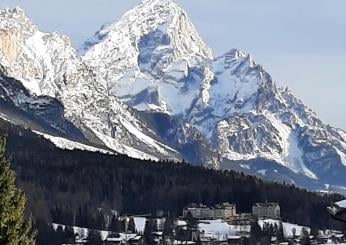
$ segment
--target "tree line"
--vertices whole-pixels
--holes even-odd
[[[201,203],[212,206],[218,203],[227,202],[236,203],[238,212],[251,212],[252,204],[256,202],[276,202],[280,204],[283,219],[291,223],[295,223],[317,229],[343,229],[343,225],[332,219],[326,211],[326,207],[335,201],[342,200],[342,196],[336,194],[323,196],[290,185],[268,182],[257,178],[232,171],[217,171],[189,165],[185,163],[177,163],[169,161],[153,162],[155,161],[133,159],[123,155],[111,155],[75,150],[71,151],[56,148],[53,144],[28,130],[1,122],[0,128],[7,137],[7,155],[13,163],[13,167],[17,175],[18,185],[27,193],[29,211],[33,216],[35,222],[48,223],[52,222],[91,228],[102,230],[102,222],[99,218],[99,210],[110,215],[115,210],[121,213],[133,214],[154,213],[159,210],[176,217],[182,214],[182,208],[191,203]]]

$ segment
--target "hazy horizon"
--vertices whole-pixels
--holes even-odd
[[[346,25],[346,2],[339,0],[326,1],[320,0],[307,0],[303,2],[296,0],[285,1],[265,0],[258,2],[249,1],[221,0],[201,2],[197,0],[176,0],[186,11],[202,37],[211,48],[215,56],[220,55],[233,48],[238,48],[252,55],[257,63],[263,65],[277,83],[283,86],[288,86],[297,97],[318,114],[323,121],[337,127],[346,129],[346,101],[345,97],[346,85],[345,81],[346,71],[344,67],[346,63],[346,33],[344,29]],[[104,23],[114,22],[140,1],[136,0],[121,1],[117,0],[84,1],[80,0],[69,1],[65,0],[53,0],[49,1],[39,0],[1,0],[0,8],[20,6],[40,29],[47,32],[58,31],[69,36],[73,44],[77,48],[88,38],[92,36]]]

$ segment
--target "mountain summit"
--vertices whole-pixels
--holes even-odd
[[[312,110],[308,108],[287,89],[277,86],[269,74],[249,56],[236,48],[219,57],[215,57],[200,37],[184,11],[172,1],[145,0],[124,15],[118,22],[102,27],[92,38],[87,41],[79,55],[71,46],[68,38],[57,33],[42,33],[36,27],[24,28],[17,23],[30,23],[20,9],[1,11],[0,46],[0,60],[4,70],[1,82],[2,99],[27,113],[38,115],[51,127],[60,132],[59,136],[70,139],[73,131],[73,140],[141,158],[185,159],[194,164],[202,163],[206,166],[219,169],[234,169],[268,179],[287,182],[315,190],[331,186],[340,192],[346,185],[346,133],[323,123]],[[60,118],[45,116],[54,114],[51,108],[59,108]],[[10,83],[12,77],[20,81]]]
[[[76,51],[71,45],[69,38],[58,33],[45,33],[38,30],[25,15],[21,9],[17,8],[13,10],[4,10],[0,12],[1,27],[0,33],[4,33],[0,38],[0,60],[3,67],[0,71],[0,97],[3,102],[2,113],[7,114],[7,119],[13,119],[13,105],[22,110],[16,121],[23,122],[30,127],[39,131],[74,140],[78,140],[137,158],[150,158],[165,157],[180,159],[179,153],[165,145],[155,136],[136,112],[114,97],[109,96],[109,91],[102,87],[102,81],[95,78],[95,72],[78,56]],[[78,128],[80,132],[71,129],[70,124]]]
[[[185,106],[185,100],[177,101],[175,96],[182,90],[186,90],[186,84],[179,80],[184,79],[188,73],[189,68],[207,59],[212,59],[211,51],[201,38],[183,10],[172,1],[168,0],[160,1],[154,0],[152,1],[144,1],[124,15],[118,22],[101,28],[92,39],[85,43],[83,61],[95,71],[98,80],[106,90],[109,90],[111,95],[124,98],[132,106],[137,109],[151,109],[176,113],[182,112],[180,106]],[[163,99],[173,97],[175,102]],[[141,96],[146,92],[148,96]],[[140,97],[146,100],[141,102]],[[166,80],[160,81],[165,76]],[[173,81],[167,81],[171,77]]]
[[[194,64],[206,58],[212,58],[211,50],[208,47],[201,39],[195,28],[188,18],[184,10],[170,0],[146,0],[141,2],[138,6],[128,12],[116,23],[104,26],[96,33],[94,37],[86,42],[84,46],[85,58],[92,58],[94,54],[106,59],[115,57],[121,60],[126,59],[131,62],[129,65],[135,66],[137,62],[137,56],[148,50],[141,50],[141,46],[150,44],[151,52],[159,51],[164,52],[166,56],[162,57],[162,68],[178,60],[182,59],[186,60],[189,64]],[[108,56],[105,54],[110,50],[114,51]]]

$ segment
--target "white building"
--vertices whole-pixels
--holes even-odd
[[[217,219],[228,219],[232,217],[236,216],[236,206],[235,204],[223,203],[215,206],[214,213],[214,218]]]

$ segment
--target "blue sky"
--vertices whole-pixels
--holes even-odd
[[[249,0],[176,0],[185,9],[205,41],[209,44],[215,55],[220,55],[232,48],[238,48],[251,54],[257,62],[263,65],[277,83],[288,87],[326,122],[334,126],[346,129],[346,4],[345,0],[281,0],[263,0],[259,1]],[[71,37],[74,46],[78,47],[99,28],[102,24],[119,19],[124,12],[137,4],[138,0],[13,0],[0,0],[0,8],[21,6],[25,11],[43,31],[58,31]]]

